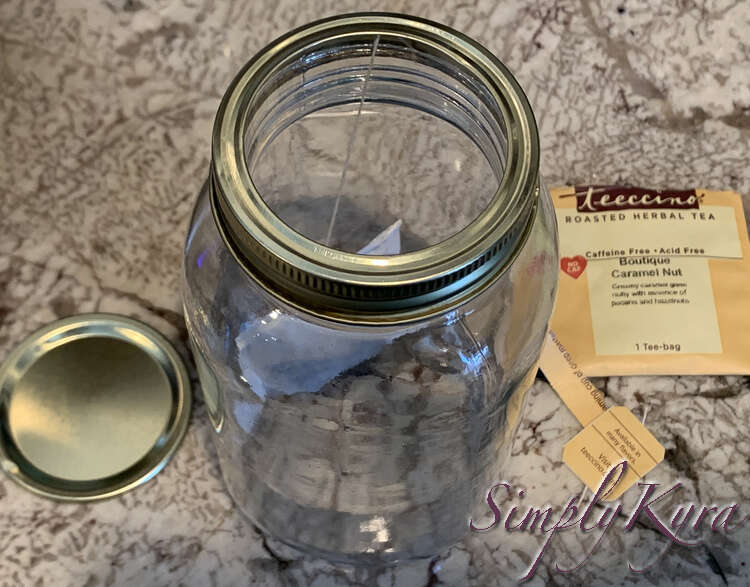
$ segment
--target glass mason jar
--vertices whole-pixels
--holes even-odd
[[[538,134],[529,103],[511,73],[486,49],[454,30],[425,20],[394,14],[355,14],[315,22],[285,35],[258,53],[233,80],[222,101],[214,125],[210,176],[197,201],[187,240],[184,265],[184,311],[224,478],[236,505],[269,535],[307,552],[343,562],[380,563],[434,555],[463,538],[473,509],[500,479],[522,408],[524,395],[533,380],[556,290],[556,226],[549,196],[540,182]]]

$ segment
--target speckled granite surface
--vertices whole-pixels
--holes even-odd
[[[138,317],[163,331],[186,352],[178,283],[183,236],[193,201],[207,169],[211,120],[221,95],[234,72],[252,53],[284,31],[321,16],[358,9],[401,10],[443,21],[481,40],[511,66],[532,100],[541,128],[544,172],[549,184],[628,182],[653,186],[731,188],[750,196],[747,154],[750,143],[750,6],[742,2],[669,2],[567,0],[447,2],[248,2],[211,0],[4,1],[0,7],[0,356],[32,330],[59,316],[95,310],[118,312]],[[234,510],[221,481],[203,405],[198,401],[187,436],[175,459],[149,484],[120,498],[93,505],[59,504],[31,496],[6,479],[0,479],[0,584],[7,585],[421,585],[497,585],[515,581],[525,569],[542,538],[498,529],[473,536],[440,558],[390,569],[366,571],[332,567],[321,561],[302,559],[262,536]],[[741,377],[643,377],[600,380],[608,395],[640,415],[648,408],[648,426],[667,448],[667,459],[648,476],[666,485],[683,480],[682,500],[709,505],[739,503],[750,514],[750,381]],[[750,581],[750,523],[730,536],[709,532],[702,547],[674,546],[648,573],[632,574],[626,564],[651,561],[666,542],[645,518],[630,532],[612,528],[588,563],[574,573],[556,573],[554,565],[571,566],[593,538],[571,530],[558,534],[531,584],[747,585]],[[583,487],[560,461],[562,445],[579,427],[548,385],[537,381],[505,480],[527,489],[528,504],[562,506]],[[640,497],[631,490],[624,501],[631,504]]]

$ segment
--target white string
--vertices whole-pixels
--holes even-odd
[[[578,501],[576,507],[579,508],[586,494],[587,490],[587,486],[584,485],[583,489],[581,493]]]
[[[325,246],[330,246],[330,242],[334,225],[336,219],[349,165],[352,148],[358,131],[360,118],[362,111],[368,85],[373,67],[375,55],[379,41],[379,35],[377,35],[374,41],[371,55],[364,81],[353,130],[350,136],[347,148],[346,157],[339,183],[334,208],[329,225],[325,242]]]
[[[647,404],[644,408],[643,414],[641,422],[642,425],[645,425],[646,418],[649,412],[649,407]],[[645,474],[642,479],[645,483]]]

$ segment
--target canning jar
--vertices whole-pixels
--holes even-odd
[[[280,38],[254,56],[231,83],[216,115],[209,177],[197,201],[187,239],[184,263],[184,311],[223,475],[236,505],[266,533],[304,551],[338,561],[367,564],[430,556],[452,545],[466,533],[473,508],[500,479],[527,390],[533,378],[556,291],[557,244],[554,211],[539,177],[538,133],[527,99],[508,69],[479,44],[446,26],[395,14],[354,14],[311,23]]]

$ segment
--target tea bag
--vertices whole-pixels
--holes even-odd
[[[405,333],[401,331],[393,337],[373,340],[371,335],[367,335],[341,331],[340,335],[333,335],[330,326],[321,326],[308,322],[301,324],[301,318],[274,309],[268,315],[244,324],[235,340],[239,363],[243,376],[257,395],[262,397],[303,392],[314,392],[339,374],[376,355],[385,344]],[[401,253],[401,220],[399,219],[359,250],[358,254],[375,255],[393,255]],[[273,382],[274,388],[269,390],[269,382]]]

